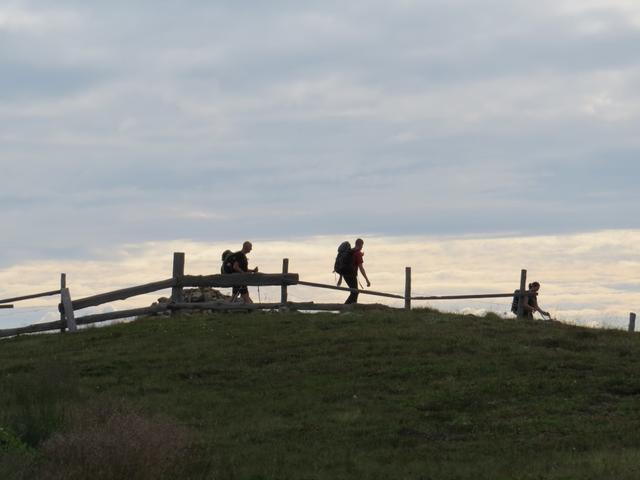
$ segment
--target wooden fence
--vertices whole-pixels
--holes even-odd
[[[61,295],[58,309],[60,313],[60,320],[9,329],[0,330],[0,338],[17,335],[55,330],[66,331],[76,331],[78,325],[85,325],[113,320],[168,312],[172,313],[184,310],[245,311],[261,309],[276,310],[335,311],[369,309],[390,309],[394,307],[377,304],[341,304],[288,301],[288,287],[297,285],[348,292],[356,292],[365,295],[404,300],[404,310],[411,310],[412,301],[431,300],[506,298],[512,298],[515,293],[433,296],[411,296],[411,268],[406,266],[404,295],[337,286],[300,280],[299,275],[288,271],[288,259],[283,259],[282,272],[277,274],[257,273],[241,273],[198,276],[184,274],[185,255],[181,252],[175,252],[173,256],[173,273],[171,278],[150,283],[76,299],[72,299],[70,291],[66,284],[66,275],[62,274],[60,280],[60,289],[47,292],[0,300],[0,304],[4,304],[48,296]],[[206,287],[227,288],[234,286],[281,286],[281,298],[279,303],[256,303],[252,304],[223,302],[184,302],[183,287]],[[83,309],[171,288],[171,297],[169,302],[156,304],[146,307],[76,317],[75,312]],[[520,292],[525,292],[526,278],[526,270],[521,270]],[[519,302],[518,318],[523,316],[522,307],[523,302]],[[0,305],[4,309],[10,306]]]

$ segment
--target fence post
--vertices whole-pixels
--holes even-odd
[[[524,307],[523,305],[525,296],[526,288],[527,269],[522,269],[521,272],[520,282],[519,295],[518,307],[517,312],[517,318],[520,319],[524,318]]]
[[[281,299],[280,303],[284,305],[288,302],[288,297],[287,286],[283,278],[283,283],[281,287]],[[288,273],[289,262],[289,258],[284,258],[282,262],[282,274],[284,275]]]
[[[176,303],[183,302],[183,289],[182,285],[184,273],[185,258],[185,254],[182,252],[174,252],[173,257],[173,272],[172,276],[175,283],[172,288],[171,301]]]
[[[61,293],[62,301],[66,326],[70,332],[76,332],[77,328],[75,320],[73,307],[71,301],[70,292],[68,288],[62,288]]]
[[[407,310],[411,310],[411,267],[406,267],[405,270],[405,309]]]
[[[65,273],[61,273],[60,282],[60,287],[61,303],[63,303],[62,300],[62,290],[66,288],[66,275]],[[60,319],[62,323],[61,325],[60,332],[64,333],[66,329],[65,317],[64,312],[60,312]]]
[[[630,332],[635,332],[635,325],[636,317],[636,313],[631,312],[630,314],[628,330]]]

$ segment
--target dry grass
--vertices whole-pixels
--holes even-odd
[[[38,478],[45,480],[70,480],[91,478],[95,480],[129,479],[134,480],[159,480],[167,478],[179,478],[192,444],[192,439],[188,430],[173,420],[162,416],[149,417],[130,407],[117,405],[97,406],[79,409],[72,414],[68,428],[54,435],[42,444],[43,465]]]

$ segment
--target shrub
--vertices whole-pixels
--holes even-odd
[[[60,429],[64,422],[64,403],[75,396],[77,388],[77,383],[73,368],[69,365],[57,363],[43,362],[35,366],[32,371],[19,374],[12,377],[7,381],[7,393],[11,404],[6,406],[2,414],[3,423],[11,430],[20,441],[31,447],[36,447],[54,432]]]
[[[192,442],[189,432],[175,421],[161,416],[149,417],[134,409],[120,405],[83,408],[71,415],[69,429],[54,435],[42,445],[44,464],[40,478],[48,480],[66,480],[85,479],[102,480],[121,479],[138,480],[172,478],[180,478],[179,471],[185,466]]]

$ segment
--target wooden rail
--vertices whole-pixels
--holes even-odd
[[[106,303],[118,300],[124,300],[128,298],[169,288],[173,287],[174,283],[174,278],[164,280],[127,288],[74,300],[72,302],[73,310],[78,310],[93,306],[97,306]],[[61,303],[58,311],[63,312]]]
[[[205,310],[222,311],[241,310],[239,311],[266,309],[269,310],[291,310],[296,311],[300,310],[321,311],[365,310],[389,310],[394,308],[386,305],[378,304],[359,304],[300,302],[272,303],[259,303],[247,304],[239,302],[198,302],[196,303],[184,303],[168,304],[169,310]]]
[[[344,291],[349,292],[358,292],[361,294],[365,294],[398,299],[404,299],[405,297],[401,295],[387,293],[374,291],[370,290],[354,289],[346,287],[342,287],[331,285],[311,282],[303,281],[298,281],[297,283],[298,285],[329,289]]]
[[[35,333],[58,329],[61,328],[64,322],[57,320],[52,322],[40,323],[22,327],[7,329],[0,330],[0,338],[13,336],[30,333]]]
[[[0,304],[4,304],[14,302],[38,298],[49,296],[57,295],[62,292],[59,290],[53,290],[55,291],[44,292],[42,293],[32,294],[24,296],[10,298],[4,299],[0,299]]]
[[[459,295],[437,296],[421,296],[411,297],[412,300],[443,300],[466,299],[471,299],[494,298],[512,298],[514,293],[501,293],[499,294],[488,294],[466,295]]]
[[[167,311],[168,309],[168,304],[164,303],[157,304],[147,307],[110,312],[99,314],[87,315],[82,317],[76,318],[76,323],[79,325],[86,325],[105,321],[155,314]]]
[[[201,287],[206,286],[210,287],[227,288],[235,286],[269,286],[294,285],[299,284],[299,275],[294,273],[278,274],[254,273],[234,273],[230,274],[220,274],[204,276],[200,276],[184,275],[182,282],[182,286],[187,287]]]
[[[357,304],[298,302],[289,302],[287,286],[298,285],[404,300],[404,309],[411,310],[411,300],[442,300],[496,298],[510,298],[514,293],[483,294],[473,295],[411,296],[411,267],[405,267],[405,294],[401,295],[362,289],[345,287],[313,282],[301,281],[298,274],[289,272],[289,259],[283,259],[282,274],[249,273],[218,274],[210,275],[184,275],[185,255],[181,252],[174,252],[172,277],[164,280],[126,288],[73,300],[66,284],[66,274],[61,274],[60,289],[47,292],[0,300],[0,308],[12,308],[13,306],[4,303],[60,294],[62,300],[58,306],[61,320],[16,328],[0,330],[0,337],[40,332],[55,329],[75,331],[77,325],[84,325],[113,320],[167,312],[173,313],[183,310],[243,311],[264,309],[326,311],[341,311],[381,309],[395,309],[389,306],[378,304]],[[207,287],[228,288],[234,286],[279,286],[281,290],[281,301],[277,303],[265,303],[251,304],[224,302],[198,302],[188,303],[183,301],[183,287]],[[171,301],[155,304],[149,307],[139,308],[75,317],[74,312],[86,308],[124,299],[171,288]],[[525,292],[522,286],[526,279],[526,270],[521,271],[521,292]]]

